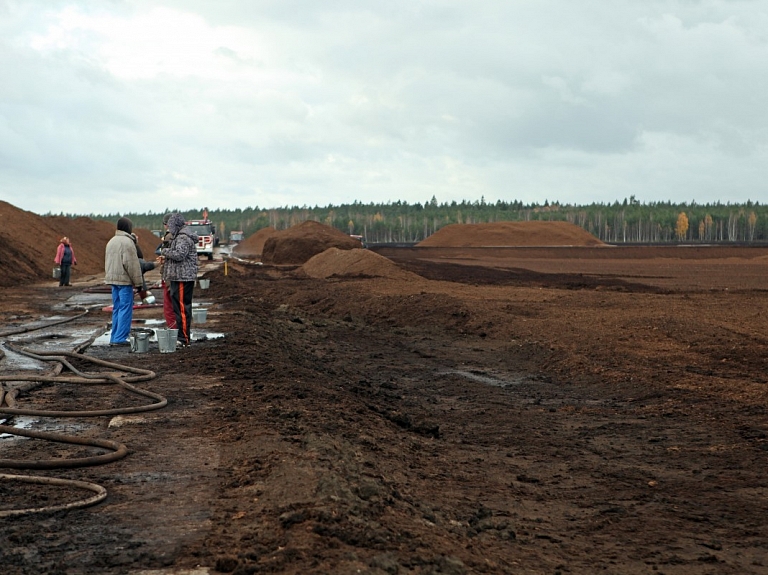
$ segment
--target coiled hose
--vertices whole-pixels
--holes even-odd
[[[136,387],[133,383],[154,379],[157,375],[152,371],[123,365],[98,359],[79,353],[93,342],[93,338],[72,352],[33,351],[27,348],[18,349],[6,342],[6,346],[15,352],[40,361],[56,362],[55,367],[46,375],[25,376],[21,375],[0,376],[0,414],[48,417],[91,417],[144,412],[164,408],[167,404],[167,399],[155,393]],[[26,409],[18,407],[17,398],[20,393],[29,390],[42,383],[84,384],[116,384],[132,393],[153,399],[153,403],[141,406],[95,410],[79,410],[73,411]],[[103,448],[111,451],[105,454],[80,458],[37,460],[0,459],[0,468],[27,469],[62,469],[104,464],[124,458],[129,453],[126,446],[116,442],[100,439],[86,439],[70,435],[21,429],[0,424],[0,432],[15,435],[63,443]],[[51,512],[94,505],[107,497],[107,490],[93,483],[63,479],[18,475],[0,474],[0,480],[70,487],[92,491],[97,494],[78,501],[61,505],[0,511],[0,517],[33,513]],[[109,373],[91,374],[78,369],[67,358],[84,360],[96,365],[127,373],[122,377]],[[42,329],[77,319],[87,312],[41,326],[20,328],[0,334],[4,336]],[[24,382],[29,383],[7,390],[1,385],[3,381]],[[75,376],[61,376],[65,366]],[[0,361],[5,356],[0,348]]]

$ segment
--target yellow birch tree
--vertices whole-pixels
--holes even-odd
[[[686,237],[689,227],[689,223],[688,218],[685,212],[681,212],[678,217],[675,230],[678,240],[682,240]]]

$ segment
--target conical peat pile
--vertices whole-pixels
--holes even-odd
[[[246,257],[255,257],[260,256],[263,252],[264,245],[267,239],[277,231],[271,226],[258,230],[256,233],[249,236],[242,241],[232,250],[235,255]]]
[[[309,276],[315,278],[344,277],[380,277],[394,279],[416,279],[416,275],[401,269],[392,261],[385,257],[365,249],[342,250],[332,247],[312,257],[302,266],[302,270]]]
[[[303,264],[315,255],[333,247],[343,250],[348,250],[362,247],[359,241],[334,228],[315,221],[306,221],[285,230],[274,232],[266,241],[263,248],[261,259],[263,263],[272,264]]]

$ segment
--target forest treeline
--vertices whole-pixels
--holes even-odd
[[[216,224],[221,240],[227,242],[232,231],[242,231],[245,238],[266,226],[281,230],[308,220],[315,220],[350,234],[363,235],[369,243],[414,242],[421,241],[442,227],[452,224],[471,224],[510,221],[567,221],[583,228],[604,242],[618,243],[715,242],[768,242],[768,206],[750,202],[743,204],[708,204],[660,202],[641,203],[633,197],[610,204],[566,205],[558,203],[527,204],[517,201],[488,203],[483,200],[441,203],[434,198],[422,204],[399,201],[379,204],[357,202],[335,206],[265,208],[253,207],[229,210],[210,209],[208,218]],[[92,219],[114,220],[127,215],[138,227],[160,230],[164,212],[88,215]],[[166,210],[180,211],[189,219],[201,219],[204,207],[198,211]]]

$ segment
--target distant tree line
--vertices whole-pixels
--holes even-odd
[[[264,208],[257,207],[229,210],[210,210],[207,217],[216,224],[221,239],[226,242],[231,231],[242,231],[246,237],[265,227],[282,230],[307,220],[315,220],[350,234],[363,235],[369,243],[419,242],[444,226],[452,224],[471,224],[510,221],[567,221],[583,228],[601,240],[609,243],[722,242],[768,242],[768,206],[749,201],[744,204],[717,203],[709,204],[660,202],[640,203],[633,196],[621,202],[617,201],[611,204],[570,205],[553,202],[527,204],[517,201],[488,203],[484,200],[438,203],[435,197],[422,204],[399,201],[379,204],[357,202],[335,206]],[[116,220],[123,215],[129,217],[137,227],[161,230],[164,212],[88,215],[92,219]],[[203,211],[202,207],[199,211],[180,211],[189,219],[201,219]]]

